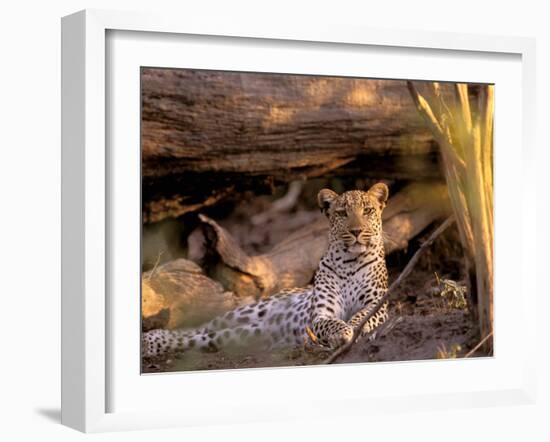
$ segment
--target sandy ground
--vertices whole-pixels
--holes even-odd
[[[338,359],[337,363],[426,360],[439,358],[462,357],[480,341],[479,333],[467,309],[458,309],[449,307],[444,299],[430,286],[426,287],[425,280],[436,280],[431,273],[420,269],[411,275],[400,292],[407,294],[390,303],[390,318],[401,318],[390,330],[372,340],[358,341],[347,354]],[[174,355],[144,361],[143,372],[155,372],[270,367],[311,365],[321,363],[331,352],[307,347],[275,351],[266,351],[258,348],[253,351],[222,351],[214,353],[190,352],[178,356]],[[478,351],[474,356],[485,356],[482,352]]]

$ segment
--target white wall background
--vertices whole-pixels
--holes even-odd
[[[550,305],[545,296],[549,290],[541,283],[548,247],[547,235],[542,233],[543,226],[548,225],[547,200],[544,162],[549,159],[545,128],[550,115],[548,111],[550,68],[550,16],[543,1],[506,2],[461,0],[456,2],[422,0],[378,1],[374,2],[341,0],[328,2],[297,0],[248,1],[244,0],[217,1],[69,0],[44,2],[21,0],[3,4],[0,10],[0,226],[0,307],[0,438],[7,441],[47,439],[62,441],[81,440],[87,437],[59,425],[60,309],[60,17],[83,8],[104,8],[128,10],[167,10],[175,14],[211,14],[226,17],[246,15],[249,19],[284,23],[290,19],[297,22],[347,23],[388,29],[398,28],[529,36],[537,37],[538,111],[538,176],[527,177],[539,191],[539,230],[541,239],[536,262],[539,279],[539,305],[532,308],[539,317],[539,375],[540,402],[534,406],[387,415],[366,418],[362,421],[300,422],[178,430],[170,430],[94,435],[94,440],[216,440],[344,440],[348,438],[367,440],[424,440],[467,441],[487,437],[493,440],[550,440],[550,383],[547,379],[550,373],[547,315]]]

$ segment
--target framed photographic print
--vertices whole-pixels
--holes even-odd
[[[182,22],[168,17],[86,10],[63,19],[63,238],[62,422],[85,432],[323,416],[366,414],[376,410],[478,406],[532,401],[534,376],[528,339],[536,327],[524,313],[535,292],[523,265],[533,247],[533,194],[522,181],[509,179],[518,164],[529,167],[534,89],[534,44],[530,39],[341,28],[260,29],[248,23]],[[510,200],[522,208],[510,217]]]

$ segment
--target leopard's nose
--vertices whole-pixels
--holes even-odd
[[[358,237],[360,234],[362,230],[361,228],[350,228],[349,231],[352,234],[356,237]]]

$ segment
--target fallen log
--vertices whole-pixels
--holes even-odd
[[[141,77],[142,125],[141,129],[143,222],[156,222],[168,217],[176,217],[217,203],[241,191],[253,188],[258,192],[270,193],[275,185],[301,179],[330,175],[336,172],[340,176],[367,176],[374,179],[390,179],[395,178],[415,180],[441,177],[436,146],[432,135],[418,114],[408,92],[405,81],[311,76],[170,69],[143,68]]]
[[[226,311],[243,304],[253,302],[253,299],[235,295],[224,290],[221,284],[206,276],[198,265],[185,259],[178,259],[161,265],[150,271],[143,273],[142,278],[142,330],[146,331],[158,328],[166,328],[195,327]]]

